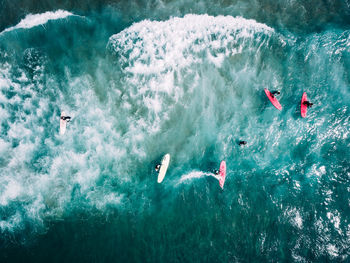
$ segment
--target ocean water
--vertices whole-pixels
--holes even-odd
[[[349,0],[317,1],[258,0],[208,1],[159,0],[155,1],[13,1],[0,1],[0,262],[350,262],[350,256],[350,88],[350,4]],[[171,162],[163,183],[157,185],[154,167],[167,152],[171,154]],[[220,188],[213,171],[219,168],[221,159],[227,162],[227,174],[224,189]],[[281,91],[278,98],[283,107],[282,111],[276,110],[265,96],[264,88]],[[306,118],[300,117],[300,102],[303,92],[307,92],[309,100],[314,103]],[[72,117],[64,136],[59,134],[59,116],[63,110]],[[242,148],[236,143],[244,139],[249,143]]]

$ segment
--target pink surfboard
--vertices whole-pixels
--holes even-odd
[[[222,161],[220,165],[219,174],[220,179],[219,180],[220,188],[221,186],[222,190],[225,182],[226,174],[226,165],[225,161]]]
[[[301,115],[304,119],[306,117],[307,113],[307,105],[304,105],[304,102],[307,101],[307,95],[305,91],[302,96],[301,103]]]
[[[271,103],[273,104],[273,106],[279,110],[282,110],[282,106],[281,105],[274,95],[273,96],[269,90],[265,88],[264,90]]]

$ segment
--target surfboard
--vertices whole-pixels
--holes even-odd
[[[270,101],[273,105],[273,106],[279,110],[282,110],[282,106],[281,105],[274,95],[273,96],[269,90],[265,88],[265,90],[264,88],[265,93],[269,99]]]
[[[163,158],[161,162],[161,166],[159,172],[157,182],[160,183],[162,182],[164,178],[168,168],[170,160],[170,154],[166,154]]]
[[[60,134],[62,135],[66,132],[66,128],[67,122],[66,120],[62,120],[60,117]],[[66,116],[64,111],[63,113],[62,111],[61,116],[61,117],[64,116]]]
[[[307,102],[307,95],[305,91],[302,96],[301,103],[301,115],[304,119],[306,117],[307,113],[307,106],[303,104],[306,100]]]
[[[221,186],[222,190],[225,182],[226,174],[226,165],[225,161],[222,161],[220,165],[219,174],[220,179],[219,180],[220,188]]]

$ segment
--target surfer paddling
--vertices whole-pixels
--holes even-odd
[[[61,116],[61,118],[60,116],[61,120],[68,122],[70,122],[71,118],[70,116]]]
[[[302,96],[301,103],[301,115],[304,119],[306,117],[307,113],[307,109],[310,107],[312,107],[313,103],[312,103],[309,101],[308,101],[306,92],[304,92]]]
[[[246,145],[247,143],[247,141],[239,141],[238,145],[239,143],[239,146]]]
[[[62,112],[60,118],[60,133],[61,135],[65,134],[66,130],[67,123],[70,122],[71,118],[71,117],[66,115],[65,112]]]
[[[282,106],[281,105],[275,96],[275,95],[279,95],[280,93],[279,91],[275,91],[271,92],[267,89],[265,88],[264,90],[266,95],[275,108],[279,109],[277,110],[282,110]]]
[[[313,103],[312,103],[308,101],[304,101],[303,104],[304,105],[308,107],[312,107]]]
[[[271,94],[272,98],[276,97],[274,96],[276,95],[280,95],[280,91],[272,91]]]
[[[158,175],[157,182],[160,183],[162,182],[164,178],[168,168],[170,160],[170,154],[165,154],[163,158],[162,159],[161,164],[157,164],[155,168],[156,172],[158,172]]]

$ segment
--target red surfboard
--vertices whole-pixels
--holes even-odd
[[[304,105],[304,102],[307,101],[307,95],[305,91],[302,96],[301,103],[301,115],[304,119],[306,117],[307,113],[307,105]]]
[[[271,103],[273,104],[273,106],[279,110],[282,110],[282,106],[281,105],[274,95],[272,94],[271,93],[268,89],[265,88],[264,90]]]
[[[225,182],[226,174],[226,165],[225,161],[222,161],[220,165],[219,174],[220,179],[219,180],[220,188],[221,186],[222,190]]]

